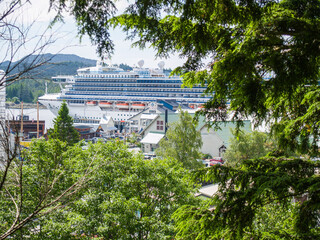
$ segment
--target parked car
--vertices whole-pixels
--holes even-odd
[[[224,159],[223,161],[222,157],[217,157],[215,158],[209,159],[210,162],[214,162],[222,164],[224,163]]]
[[[218,165],[222,165],[223,163],[216,161],[210,161],[210,166]]]

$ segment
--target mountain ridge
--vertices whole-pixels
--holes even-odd
[[[81,57],[74,54],[55,54],[48,53],[41,55],[32,55],[27,58],[20,64],[21,68],[18,67],[8,74],[9,75],[17,73],[22,70],[24,66],[28,66],[28,62],[29,63],[35,60],[38,61],[48,61],[48,63],[33,70],[26,75],[23,80],[16,81],[9,85],[6,89],[7,94],[6,95],[8,101],[17,102],[23,101],[29,103],[36,102],[39,96],[44,95],[45,91],[45,82],[47,82],[48,92],[51,93],[55,93],[60,92],[59,85],[53,83],[51,78],[58,75],[76,75],[79,68],[95,66],[96,64],[96,60]],[[7,62],[0,63],[0,69],[4,70],[10,62],[6,61]],[[125,70],[131,70],[132,68],[125,64],[118,65]],[[22,60],[20,60],[12,63],[14,64]]]
[[[96,60],[89,59],[78,56],[74,54],[55,54],[48,53],[40,55],[31,55],[21,61],[21,60],[16,61],[12,62],[12,66],[20,62],[19,66],[11,71],[9,75],[17,73],[25,66],[29,66],[27,65],[34,61],[38,63],[43,62],[48,62],[43,65],[38,67],[34,70],[30,71],[28,74],[30,75],[35,74],[39,79],[43,78],[47,79],[59,74],[73,75],[77,73],[77,69],[84,67],[88,67],[95,66]],[[6,61],[0,64],[0,69],[4,70],[9,66],[10,61]]]

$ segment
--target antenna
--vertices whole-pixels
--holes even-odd
[[[142,68],[144,64],[144,60],[140,60],[138,63],[139,68]]]

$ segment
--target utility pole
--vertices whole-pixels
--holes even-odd
[[[21,140],[24,140],[23,129],[23,101],[21,101],[21,128],[20,132],[21,136]]]

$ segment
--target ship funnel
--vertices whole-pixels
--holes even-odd
[[[143,68],[142,67],[144,64],[144,60],[140,60],[138,63],[139,68]]]
[[[165,64],[162,60],[161,62],[158,63],[159,68],[162,69],[163,69],[163,68]]]

